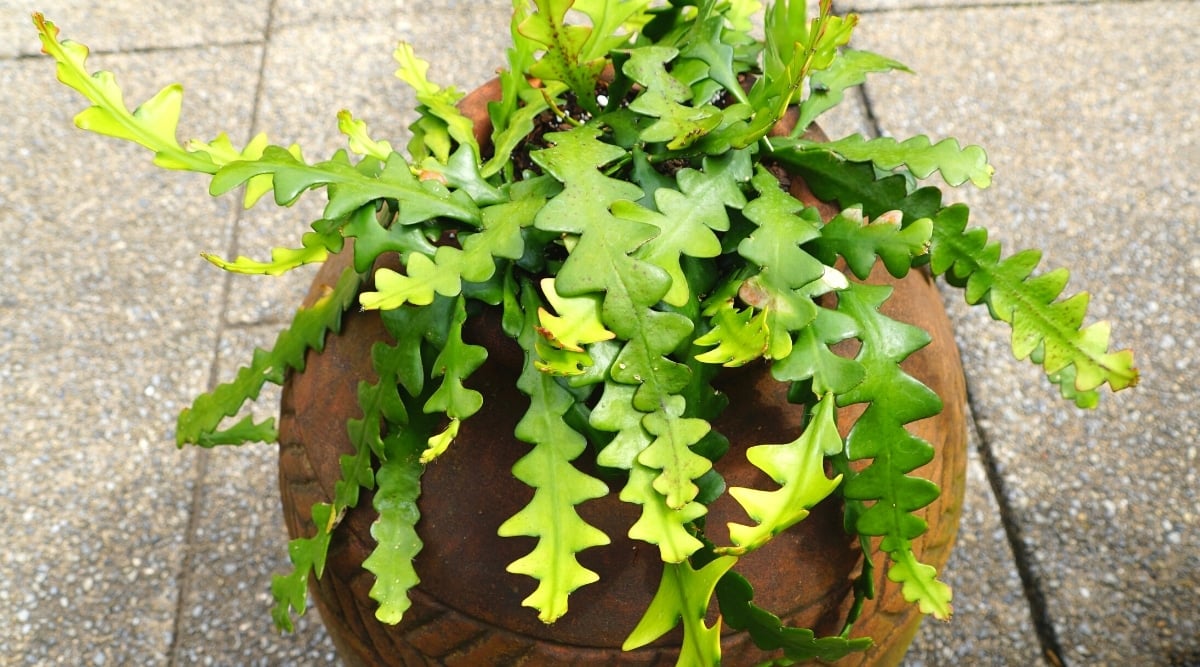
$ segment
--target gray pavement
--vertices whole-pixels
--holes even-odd
[[[286,561],[271,447],[214,452],[174,451],[173,416],[194,394],[234,371],[255,345],[266,345],[304,289],[307,274],[274,280],[224,276],[198,258],[199,250],[256,254],[295,234],[297,217],[261,207],[243,213],[232,199],[211,200],[203,177],[157,171],[143,151],[73,129],[81,99],[53,81],[52,63],[42,57],[27,15],[38,8],[94,51],[92,67],[116,70],[132,103],[177,80],[188,90],[180,135],[210,138],[223,129],[240,142],[259,131],[322,156],[339,146],[334,114],[347,107],[400,146],[413,99],[391,72],[393,43],[403,38],[436,63],[432,76],[469,89],[501,64],[495,41],[507,39],[507,0],[327,3],[282,0],[107,2],[0,0],[0,309],[0,665],[305,665],[337,662],[313,613],[294,635],[279,636],[269,624],[269,579]],[[898,58],[919,73],[874,78],[848,111],[824,122],[831,132],[953,135],[988,148],[997,173],[992,189],[959,195],[1008,248],[1045,247],[1046,267],[1073,266],[1072,289],[1090,291],[1094,316],[1112,321],[1116,344],[1138,353],[1143,386],[1105,399],[1096,412],[1067,411],[1032,366],[1009,360],[1005,331],[946,291],[967,370],[974,422],[970,481],[960,542],[946,574],[956,591],[956,616],[949,624],[927,622],[908,657],[909,665],[1200,665],[1200,508],[1197,503],[1197,371],[1200,364],[1200,188],[1190,181],[1200,170],[1200,97],[1194,52],[1200,3],[860,0],[837,5],[864,13],[856,45]]]

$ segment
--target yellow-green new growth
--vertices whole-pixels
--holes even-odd
[[[644,646],[672,630],[682,621],[684,628],[684,634],[677,666],[714,667],[720,664],[721,652],[720,638],[721,626],[720,619],[710,627],[705,621],[708,605],[718,582],[737,562],[736,557],[722,555],[696,570],[687,562],[665,565],[658,590],[642,619],[621,647],[627,651]]]
[[[609,537],[583,520],[574,507],[587,500],[607,495],[608,489],[604,483],[578,470],[570,463],[586,450],[587,440],[563,419],[573,402],[571,395],[554,377],[543,372],[535,366],[534,342],[538,340],[538,312],[543,307],[530,284],[526,283],[521,296],[522,329],[517,340],[526,353],[524,366],[517,387],[530,398],[530,406],[516,427],[515,436],[535,446],[513,466],[513,475],[535,490],[528,504],[500,526],[497,532],[502,536],[527,536],[539,539],[531,552],[508,565],[507,571],[535,578],[539,585],[522,603],[539,610],[539,619],[550,624],[567,612],[569,595],[580,587],[598,580],[598,574],[580,565],[575,555],[584,549],[609,544]]]
[[[758,549],[779,533],[807,517],[811,508],[831,494],[842,480],[840,474],[832,479],[825,478],[824,458],[842,451],[842,442],[837,429],[835,396],[827,393],[817,404],[808,425],[796,440],[787,444],[759,445],[746,450],[747,459],[779,484],[781,488],[771,491],[735,486],[728,491],[758,525],[729,524],[730,537],[737,548],[720,549],[721,553],[741,554]]]
[[[227,136],[222,134],[208,144],[197,141],[189,142],[187,148],[179,142],[176,135],[182,106],[183,88],[177,83],[167,86],[132,111],[127,108],[121,89],[110,71],[89,72],[87,67],[88,47],[72,40],[58,40],[59,28],[40,13],[34,13],[33,18],[44,53],[55,59],[58,80],[83,95],[93,105],[76,115],[74,122],[81,129],[139,144],[155,154],[154,163],[162,168],[192,171],[213,174],[223,165],[239,159],[254,159],[266,143],[264,135],[258,135],[243,152],[234,150]]]

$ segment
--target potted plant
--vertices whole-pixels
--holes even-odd
[[[431,581],[481,604],[480,617],[503,634],[489,658],[608,664],[616,650],[687,666],[748,661],[834,660],[862,653],[893,661],[916,626],[908,620],[886,651],[861,634],[885,589],[911,604],[903,618],[950,617],[950,589],[936,578],[956,522],[961,467],[937,468],[963,448],[961,373],[943,312],[925,276],[940,276],[1013,328],[1013,353],[1041,365],[1066,398],[1084,408],[1095,404],[1101,384],[1120,390],[1138,380],[1129,351],[1110,352],[1106,324],[1084,325],[1086,294],[1063,299],[1066,271],[1033,274],[1041,255],[1031,250],[1005,257],[982,229],[967,227],[967,208],[919,181],[938,172],[947,184],[987,186],[993,172],[982,149],[949,139],[825,138],[812,123],[869,74],[904,68],[894,60],[847,48],[857,17],[832,15],[829,0],[810,18],[802,2],[777,1],[763,10],[754,0],[540,0],[514,3],[508,65],[491,84],[467,96],[427,80],[428,64],[401,44],[398,75],[414,88],[420,106],[405,153],[370,135],[364,122],[343,111],[337,119],[349,148],[317,163],[260,135],[240,149],[226,136],[180,144],[175,135],[183,90],[170,85],[130,112],[111,73],[88,71],[86,46],[66,40],[39,14],[33,19],[61,80],[89,100],[76,125],[150,148],[159,167],[208,173],[214,197],[241,187],[247,208],[268,194],[283,206],[323,189],[328,203],[294,248],[275,248],[267,260],[205,258],[228,271],[274,275],[311,263],[326,264],[292,323],[229,382],[196,399],[176,424],[178,443],[208,446],[279,441],[294,570],[274,580],[276,624],[287,629],[311,588],[327,620],[338,643],[350,659],[426,664],[438,656],[412,637],[433,614],[422,593]],[[280,424],[239,416],[267,382],[286,385]],[[817,561],[833,575],[808,610],[795,601],[819,579]],[[926,551],[929,523],[943,524],[942,552]],[[389,654],[379,627],[400,627]],[[366,616],[343,624],[347,608],[367,609]],[[597,634],[615,630],[624,638],[611,646]],[[573,643],[587,659],[554,652]],[[491,551],[518,555],[481,565]],[[798,567],[805,582],[774,575]],[[915,371],[910,359],[936,348]]]

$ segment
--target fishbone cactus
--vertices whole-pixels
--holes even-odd
[[[370,134],[366,122],[344,111],[336,118],[347,148],[318,161],[259,135],[239,150],[224,133],[209,141],[177,139],[183,88],[172,84],[130,111],[113,74],[89,69],[87,47],[59,37],[58,27],[36,14],[34,24],[60,79],[90,103],[75,119],[79,128],[145,146],[159,167],[206,174],[214,197],[239,189],[246,208],[267,197],[281,207],[323,192],[324,210],[266,259],[203,257],[229,272],[276,275],[350,251],[354,262],[331,291],[298,312],[269,350],[260,350],[232,380],[199,397],[178,417],[178,441],[206,447],[276,439],[274,422],[239,418],[246,402],[303,365],[352,307],[376,311],[393,336],[370,351],[376,378],[357,387],[362,415],[345,424],[352,446],[331,499],[312,508],[313,536],[289,544],[293,570],[274,579],[275,621],[286,629],[304,609],[308,579],[322,576],[330,540],[364,489],[374,491],[376,549],[363,565],[377,579],[370,591],[382,622],[401,623],[421,574],[413,563],[422,546],[419,502],[423,470],[458,442],[486,400],[471,379],[489,353],[463,334],[482,308],[500,308],[506,332],[525,354],[515,387],[529,402],[513,436],[530,447],[511,472],[533,491],[529,502],[499,527],[500,535],[534,538],[533,548],[506,569],[531,581],[526,604],[547,624],[567,614],[573,591],[604,582],[578,558],[585,550],[606,548],[613,538],[583,519],[577,508],[612,493],[635,508],[626,534],[655,547],[663,569],[659,589],[624,648],[642,647],[681,624],[680,666],[720,664],[722,623],[747,632],[769,660],[836,659],[871,645],[851,632],[876,574],[866,565],[842,633],[822,638],[758,606],[738,562],[802,522],[825,497],[843,501],[847,529],[869,551],[874,537],[891,560],[887,574],[923,613],[949,618],[951,592],[916,548],[927,526],[916,514],[939,496],[938,487],[917,473],[936,453],[907,426],[941,411],[941,399],[898,365],[930,340],[927,332],[881,314],[891,289],[866,283],[876,263],[898,278],[923,265],[1012,327],[1012,353],[1037,362],[1066,396],[1085,408],[1096,404],[1103,383],[1117,390],[1137,383],[1131,352],[1110,352],[1107,324],[1084,325],[1087,295],[1060,300],[1067,272],[1034,273],[1041,255],[1029,250],[1005,258],[984,230],[968,228],[966,206],[943,204],[939,189],[917,182],[937,174],[950,186],[988,187],[993,173],[983,149],[946,138],[810,140],[803,130],[870,74],[905,68],[896,60],[848,48],[858,17],[833,15],[829,0],[810,18],[802,0],[769,2],[756,38],[753,0],[537,0],[514,3],[507,68],[499,74],[500,99],[490,104],[488,141],[477,140],[475,122],[456,107],[462,93],[428,80],[429,64],[403,43],[395,51],[399,77],[414,89],[418,105],[406,154]],[[710,383],[727,368],[759,364],[787,388],[803,421],[788,441],[733,448],[713,424],[726,402]],[[729,544],[716,543],[705,522],[710,504],[727,492],[747,516],[729,524]],[[724,487],[723,456],[744,457],[773,481],[768,488]],[[841,210],[829,221],[788,193],[779,180],[782,169]],[[836,426],[840,407],[866,405],[844,440]],[[791,106],[801,120],[786,136],[771,132]],[[858,344],[853,358],[833,352],[845,340]],[[398,259],[401,268],[374,268],[380,259]],[[707,615],[714,597],[722,615]]]

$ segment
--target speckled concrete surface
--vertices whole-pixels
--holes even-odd
[[[1006,359],[1007,335],[952,297],[976,419],[1003,484],[1022,550],[1029,554],[1030,577],[1044,597],[1044,617],[1051,622],[1065,661],[1072,665],[1200,664],[1200,511],[1195,471],[1200,422],[1196,415],[1197,327],[1200,267],[1195,236],[1200,215],[1200,194],[1190,179],[1200,168],[1200,94],[1191,85],[1195,58],[1185,44],[1200,19],[1200,4],[1181,1],[897,12],[864,22],[859,45],[897,55],[921,75],[878,80],[867,92],[881,127],[899,137],[918,132],[956,136],[988,146],[997,173],[993,189],[968,195],[976,223],[986,225],[1011,248],[1043,247],[1046,266],[1074,266],[1071,289],[1091,292],[1094,316],[1113,321],[1116,344],[1136,348],[1144,380],[1138,390],[1106,397],[1098,411],[1057,413],[1057,399],[1029,366]],[[1141,48],[1113,49],[1136,35]]]
[[[124,51],[217,45],[232,45],[262,42],[268,19],[270,0],[225,1],[200,4],[189,0],[156,0],[152,9],[132,2],[93,2],[86,0],[3,0],[0,4],[0,56],[29,55],[39,53],[40,47],[36,39],[29,38],[29,15],[37,10],[49,17],[71,17],[76,26],[91,26],[95,29],[87,44],[97,51]]]
[[[406,38],[436,64],[435,78],[468,88],[486,79],[501,61],[489,42],[507,37],[506,0],[413,2],[376,0],[346,7],[289,0],[154,3],[0,0],[0,261],[7,277],[0,297],[0,517],[6,542],[0,572],[0,665],[317,665],[337,661],[314,613],[290,636],[279,636],[269,625],[269,579],[286,561],[271,447],[216,452],[174,451],[170,429],[177,410],[216,377],[228,376],[255,345],[266,345],[304,289],[305,275],[278,281],[222,276],[196,257],[199,250],[259,255],[293,230],[298,215],[210,200],[201,177],[155,171],[142,151],[72,129],[80,99],[56,84],[27,19],[38,8],[95,50],[93,65],[117,71],[131,101],[177,80],[188,89],[181,134],[208,138],[225,129],[238,141],[260,130],[318,156],[338,146],[333,114],[348,107],[380,135],[402,144],[411,96],[391,75],[394,42]],[[1197,189],[1187,180],[1200,169],[1193,48],[1200,2],[957,3],[950,0],[857,0],[852,7],[865,12],[856,45],[899,58],[920,74],[873,77],[855,109],[825,123],[830,132],[952,135],[987,146],[998,171],[993,189],[961,195],[1007,247],[1045,246],[1048,266],[1075,266],[1072,288],[1092,292],[1094,314],[1112,321],[1117,342],[1138,350],[1144,386],[1106,399],[1098,411],[1056,413],[1059,402],[1032,367],[1008,360],[1006,334],[950,290],[946,294],[967,365],[976,427],[962,533],[946,575],[956,590],[956,618],[949,624],[926,622],[906,661],[910,665],[1030,665],[1049,652],[1068,665],[1200,665],[1200,509],[1197,505],[1195,388],[1200,288]]]

